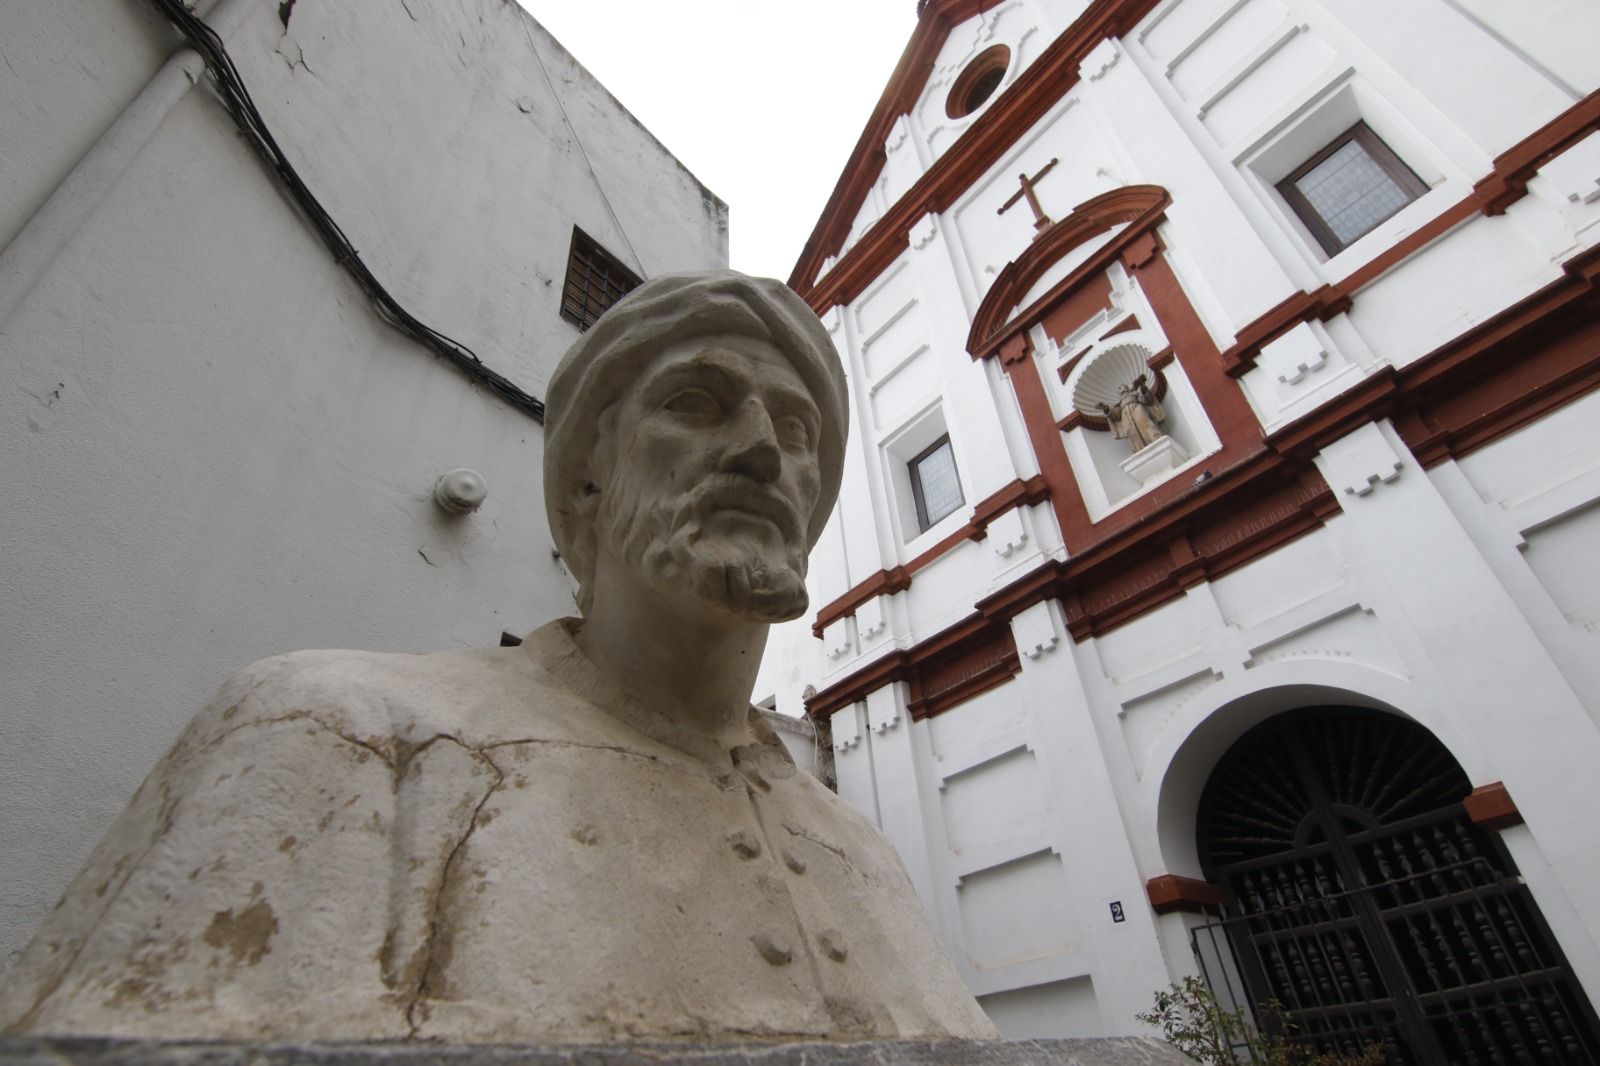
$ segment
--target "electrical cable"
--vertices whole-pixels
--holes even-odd
[[[471,349],[424,324],[409,313],[367,268],[351,241],[297,173],[265,123],[219,36],[201,19],[189,11],[182,0],[150,0],[176,27],[187,43],[203,58],[223,104],[251,146],[280,180],[339,265],[345,269],[372,300],[378,316],[394,328],[417,341],[512,406],[544,423],[545,403],[484,364]]]
[[[559,112],[589,172],[606,210],[633,259],[639,277],[649,277],[640,257],[631,242],[596,170],[576,127],[572,121],[528,26],[528,20],[525,16],[519,20],[532,53]]]

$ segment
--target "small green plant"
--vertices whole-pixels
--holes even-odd
[[[1191,976],[1156,993],[1154,1009],[1136,1015],[1139,1020],[1158,1029],[1175,1048],[1205,1066],[1384,1066],[1388,1058],[1382,1044],[1369,1044],[1356,1054],[1325,1054],[1293,1041],[1294,1024],[1277,1002],[1262,1005],[1263,1014],[1276,1019],[1275,1032],[1265,1032],[1251,1024],[1242,1009],[1225,1010],[1201,979]]]

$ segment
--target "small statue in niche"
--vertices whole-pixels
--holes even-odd
[[[1166,416],[1163,406],[1152,389],[1147,375],[1141,373],[1132,383],[1120,386],[1118,402],[1113,405],[1102,402],[1098,406],[1107,419],[1114,437],[1129,440],[1135,453],[1150,445],[1166,435],[1160,427]]]

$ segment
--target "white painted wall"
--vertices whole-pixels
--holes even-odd
[[[64,0],[0,6],[0,357],[7,369],[0,402],[0,748],[0,972],[7,968],[100,834],[186,720],[230,673],[256,658],[307,646],[417,651],[491,642],[572,610],[570,584],[552,553],[540,490],[542,429],[379,321],[245,145],[198,75],[200,66],[141,0]],[[379,4],[298,3],[284,27],[276,0],[225,0],[200,9],[224,38],[276,137],[380,278],[413,314],[476,350],[484,361],[536,395],[577,330],[557,315],[572,226],[578,225],[642,274],[726,264],[728,211],[517,6],[493,0]],[[491,497],[476,515],[448,518],[429,500],[437,476],[462,464],[486,475]]]
[[[1503,835],[1592,1000],[1600,1002],[1600,902],[1591,893],[1600,842],[1586,793],[1600,750],[1600,565],[1600,397],[1592,395],[1465,459],[1422,471],[1388,424],[1362,426],[1316,460],[1343,508],[1324,528],[1101,637],[1073,643],[1052,601],[1012,619],[1024,666],[1019,677],[929,721],[910,722],[903,685],[889,685],[832,717],[839,788],[893,838],[970,985],[1008,1036],[1133,1032],[1155,989],[1195,969],[1184,916],[1152,914],[1142,885],[1158,873],[1201,876],[1193,835],[1199,791],[1226,746],[1271,713],[1320,702],[1399,710],[1435,732],[1477,784],[1503,780],[1529,822]],[[1150,181],[1170,190],[1165,253],[1218,346],[1289,294],[1342,279],[1468,193],[1499,153],[1600,84],[1600,54],[1571,46],[1597,32],[1594,6],[1571,0],[1513,20],[1475,0],[1388,5],[1287,0],[1166,0],[1123,40],[1104,42],[1083,65],[1081,81],[949,208],[914,224],[906,252],[855,300],[824,315],[847,358],[856,421],[842,499],[809,578],[816,609],[880,570],[903,564],[966,520],[974,501],[1037,470],[1008,381],[963,350],[974,311],[996,275],[1033,237],[1027,212],[995,213],[1023,173],[1060,159],[1037,193],[1054,219],[1105,188]],[[1381,368],[1406,365],[1558,276],[1561,262],[1600,237],[1600,134],[1551,161],[1504,217],[1475,216],[1359,293],[1352,313],[1295,328],[1267,347],[1241,384],[1267,432],[1297,420]],[[821,689],[965,616],[984,594],[1065,553],[1051,508],[1025,508],[1000,536],[960,544],[900,593],[875,600],[813,639],[809,618],[774,630],[762,678],[784,711],[800,713],[805,688]],[[1271,189],[1295,163],[1360,117],[1380,132],[1431,186],[1425,195],[1336,257],[1323,255]],[[1079,5],[1037,0],[998,5],[953,33],[914,112],[890,141],[887,174],[856,235],[913,176],[954,143],[942,99],[965,57],[998,39],[1046,45]],[[906,529],[896,482],[897,442],[934,419],[951,433],[968,506],[926,535]],[[1091,448],[1068,449],[1081,483],[1095,476]],[[1043,378],[1073,353],[1039,344]]]

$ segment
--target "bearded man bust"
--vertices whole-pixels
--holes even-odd
[[[266,660],[243,670],[187,728],[91,857],[0,991],[0,1030],[200,1038],[430,1039],[461,1042],[992,1037],[997,1034],[953,969],[892,848],[870,823],[794,765],[748,704],[769,624],[806,611],[805,563],[837,496],[849,417],[839,357],[812,312],[782,284],[721,271],[660,277],[634,290],[570,349],[550,382],[544,470],[547,508],[556,544],[579,580],[581,617],[545,625],[518,647],[408,655],[316,650]]]

